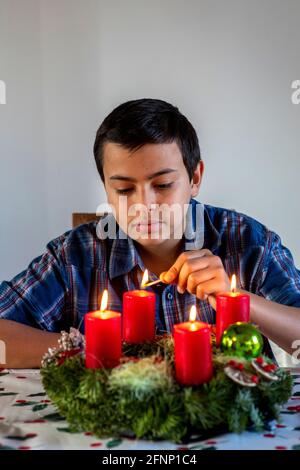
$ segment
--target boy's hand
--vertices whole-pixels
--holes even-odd
[[[219,257],[214,255],[206,248],[201,250],[182,252],[169,270],[160,274],[160,279],[168,283],[176,281],[178,292],[182,294],[187,290],[191,294],[195,294],[200,300],[208,300],[215,309],[215,295],[220,292],[230,290],[230,281],[224,269],[222,261]]]

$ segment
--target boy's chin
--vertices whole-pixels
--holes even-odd
[[[160,237],[161,238],[154,238],[148,237],[150,238],[137,237],[139,238],[135,238],[134,241],[141,245],[145,247],[156,246],[158,246],[164,243],[168,239]]]

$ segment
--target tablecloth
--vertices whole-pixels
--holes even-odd
[[[0,450],[12,449],[21,450],[73,450],[107,450],[111,449],[126,450],[200,450],[204,449],[217,450],[242,450],[257,449],[284,450],[288,449],[300,450],[300,368],[291,370],[294,377],[294,384],[293,393],[289,400],[282,409],[279,421],[272,423],[269,430],[260,433],[247,431],[240,434],[230,433],[209,437],[209,439],[192,441],[184,445],[180,445],[166,441],[151,441],[113,437],[106,439],[100,439],[89,432],[79,433],[70,432],[68,423],[60,417],[47,395],[43,387],[40,373],[38,369],[15,370],[0,370]]]

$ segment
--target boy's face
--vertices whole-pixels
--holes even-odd
[[[134,151],[128,150],[118,144],[112,143],[105,143],[103,161],[104,182],[108,200],[114,209],[117,222],[124,232],[143,246],[156,245],[167,239],[181,239],[185,226],[185,217],[190,199],[198,194],[203,168],[202,161],[198,166],[191,182],[185,167],[180,150],[176,142],[163,144],[147,144]]]

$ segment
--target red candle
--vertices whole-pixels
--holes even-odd
[[[231,291],[217,294],[216,299],[216,342],[219,346],[221,339],[222,335],[225,329],[232,324],[238,322],[249,322],[250,314],[250,295],[236,292],[236,276],[233,274],[231,282]]]
[[[147,341],[153,341],[155,336],[155,306],[156,298],[155,293],[144,290],[136,290],[123,293],[123,340],[129,343],[139,343]],[[143,275],[142,285],[147,282],[148,276],[147,269]]]
[[[100,310],[87,313],[84,318],[85,322],[85,340],[86,344],[85,351],[85,363],[87,368],[111,368],[118,365],[122,352],[121,323],[121,314],[117,312],[106,310],[107,304],[107,290],[104,290]]]
[[[192,306],[190,314],[190,321],[174,325],[174,344],[176,380],[183,385],[198,385],[209,381],[212,377],[213,372],[210,327],[207,323],[195,321],[196,315],[196,307]]]

